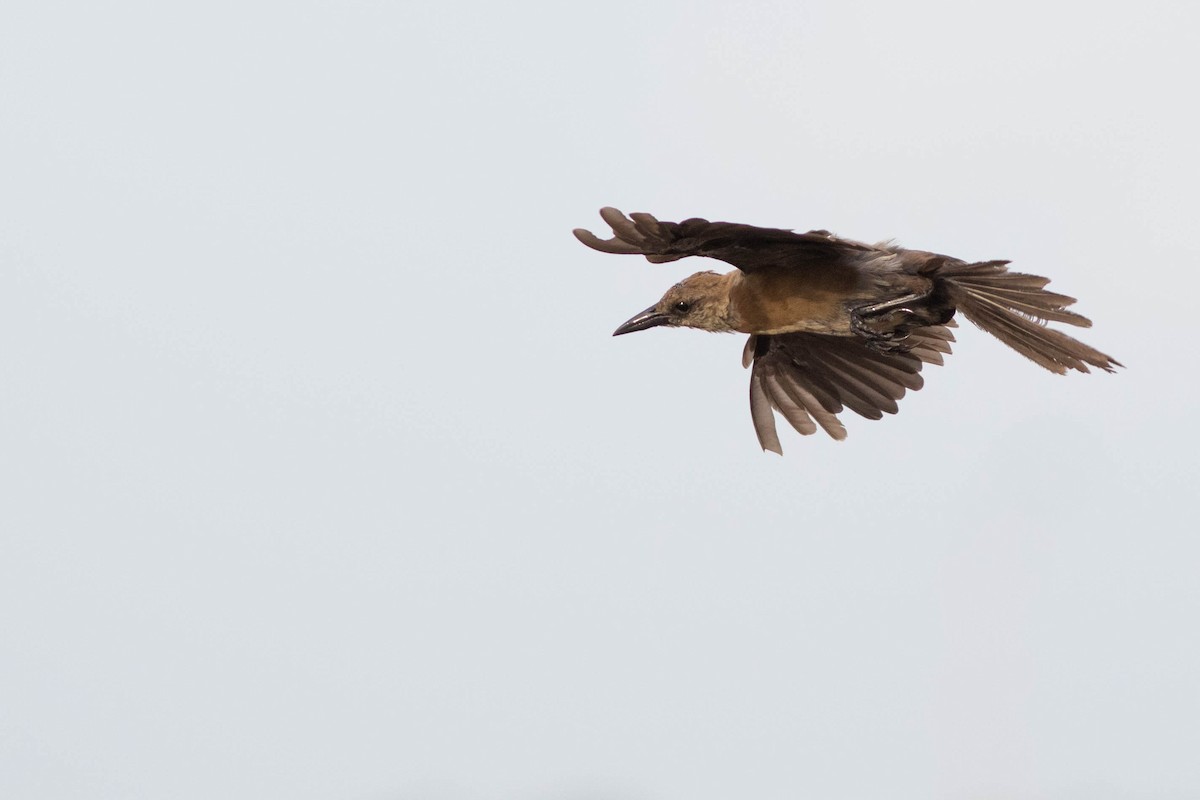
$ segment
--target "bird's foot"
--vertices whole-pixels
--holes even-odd
[[[906,341],[911,332],[923,327],[945,324],[954,316],[955,309],[935,293],[907,295],[887,302],[851,309],[851,328],[854,333],[864,338],[868,346],[879,352],[891,353],[906,352],[912,348]]]
[[[862,309],[854,310],[851,315],[851,328],[854,333],[864,339],[867,346],[878,352],[888,353],[907,352],[909,346],[905,343],[913,326],[911,323],[914,318],[912,311],[906,308],[897,308],[883,313],[862,313]]]

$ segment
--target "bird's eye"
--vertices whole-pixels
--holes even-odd
[[[691,306],[690,302],[684,301],[678,301],[673,305],[674,310],[680,313],[686,313],[690,310]]]

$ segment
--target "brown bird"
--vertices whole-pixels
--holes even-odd
[[[1120,364],[1108,355],[1045,325],[1052,321],[1090,328],[1090,320],[1066,309],[1076,299],[1044,290],[1047,278],[1007,271],[1007,260],[969,263],[945,255],[841,239],[822,229],[805,233],[695,218],[678,223],[661,221],[646,213],[625,214],[611,207],[599,213],[616,235],[604,240],[581,228],[573,233],[586,246],[607,253],[642,255],[653,264],[702,255],[737,267],[730,273],[699,272],[676,284],[655,304],[618,327],[613,336],[660,326],[689,327],[708,331],[749,333],[742,364],[751,368],[750,413],[762,449],[782,454],[773,414],[777,410],[801,435],[813,434],[819,426],[835,439],[844,439],[847,432],[837,416],[845,407],[871,420],[898,411],[897,402],[908,391],[922,388],[922,364],[940,364],[951,349],[956,312],[1041,366],[1060,375],[1072,370],[1089,373],[1088,364],[1111,373]]]

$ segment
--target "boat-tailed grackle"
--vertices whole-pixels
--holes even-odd
[[[738,268],[728,273],[699,272],[676,284],[654,305],[620,325],[614,336],[664,325],[749,334],[742,363],[751,368],[750,406],[757,437],[764,450],[782,453],[772,411],[778,411],[800,434],[814,434],[819,426],[835,439],[845,439],[846,430],[837,416],[845,407],[872,420],[897,411],[897,402],[907,391],[921,389],[923,364],[943,364],[943,355],[950,353],[957,312],[1037,364],[1055,373],[1089,372],[1089,365],[1111,372],[1120,364],[1109,356],[1047,325],[1050,321],[1090,328],[1090,320],[1066,309],[1075,298],[1045,290],[1048,278],[1008,271],[1006,260],[969,263],[952,257],[885,244],[871,245],[840,238],[820,229],[806,233],[694,218],[678,223],[660,221],[645,212],[627,216],[612,207],[599,212],[615,236],[604,240],[581,228],[573,232],[582,243],[601,252],[639,255],[656,264],[698,255],[719,260]]]

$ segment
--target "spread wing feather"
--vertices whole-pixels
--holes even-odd
[[[703,256],[720,260],[749,273],[769,266],[798,266],[808,263],[835,260],[847,253],[873,250],[872,246],[838,238],[826,231],[795,232],[788,230],[693,218],[678,223],[661,221],[646,213],[632,213],[628,217],[615,208],[605,207],[599,214],[613,231],[613,238],[603,239],[584,229],[576,229],[572,232],[583,244],[602,252],[620,254],[640,254],[653,263],[671,262],[688,256]]]
[[[773,412],[777,411],[802,435],[814,434],[819,427],[838,441],[848,434],[837,416],[845,407],[871,420],[899,411],[897,403],[908,390],[919,390],[924,383],[920,371],[925,363],[941,364],[943,354],[948,354],[955,336],[945,325],[915,330],[905,343],[911,347],[907,352],[882,353],[869,348],[861,339],[812,333],[750,336],[742,362],[751,367],[750,396],[752,419],[760,445],[766,450],[782,454]]]

